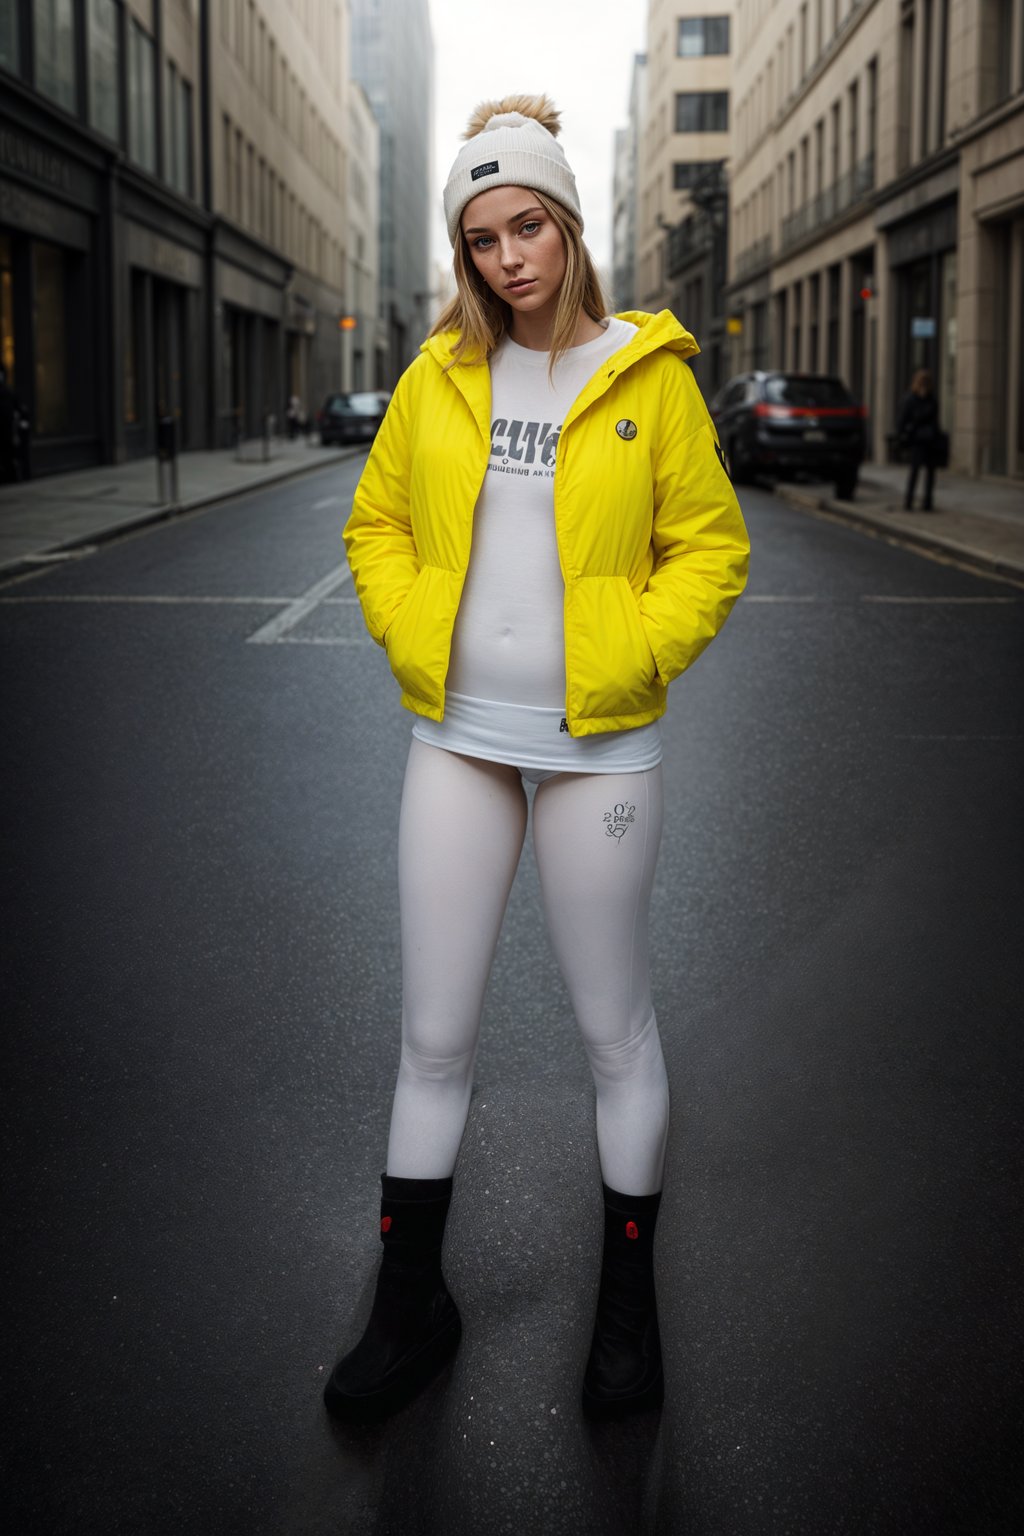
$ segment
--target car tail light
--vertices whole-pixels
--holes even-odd
[[[754,406],[754,413],[756,417],[780,420],[800,419],[851,418],[866,415],[866,408],[852,406],[838,407],[825,407],[819,406],[805,407],[772,405],[760,403]]]
[[[797,413],[791,407],[761,403],[756,403],[753,413],[756,417],[763,419],[787,420]]]

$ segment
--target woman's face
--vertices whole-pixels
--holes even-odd
[[[553,316],[566,268],[566,254],[561,231],[530,189],[514,186],[501,186],[480,193],[467,204],[462,216],[462,228],[474,265],[492,291],[511,306],[513,313],[538,318],[547,311]]]

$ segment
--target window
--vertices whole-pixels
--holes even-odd
[[[193,194],[192,169],[192,93],[190,84],[180,77],[174,64],[167,61],[164,105],[165,117],[165,159],[167,180],[174,189],[187,197]]]
[[[228,217],[233,217],[235,213],[233,200],[234,192],[233,153],[233,133],[229,116],[224,114],[222,120],[223,146],[222,164],[223,182],[223,208]]]
[[[728,132],[728,114],[729,98],[727,92],[689,92],[676,94],[676,132],[692,133],[699,132]]]
[[[878,63],[877,58],[869,62],[867,73],[867,99],[866,152],[871,160],[873,176],[877,145],[877,105],[878,83]]]
[[[799,15],[799,75],[801,80],[805,77],[808,67],[808,6],[805,2],[801,7]]]
[[[75,57],[76,52],[74,0],[33,0],[35,83],[38,90],[70,112],[76,111]]]
[[[713,161],[701,161],[697,162],[678,162],[673,165],[673,190],[682,191],[688,190],[698,184],[702,177],[713,167],[717,166],[721,162]]]
[[[859,93],[858,84],[855,80],[848,89],[848,118],[849,158],[848,162],[851,172],[856,168],[858,156],[858,103]]]
[[[0,0],[0,67],[14,73],[19,73],[19,52],[18,5],[17,0]]]
[[[88,0],[88,119],[91,126],[115,141],[120,139],[120,107],[118,7],[113,0]]]
[[[711,55],[727,55],[729,51],[729,32],[730,20],[728,16],[680,19],[678,23],[677,54],[681,57],[699,57]]]
[[[129,98],[129,153],[139,166],[151,172],[156,171],[155,115],[155,57],[153,41],[133,18],[129,24],[129,63],[128,76]]]

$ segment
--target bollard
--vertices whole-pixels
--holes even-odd
[[[263,417],[263,462],[269,462],[271,458],[271,440],[276,420],[275,414],[265,410]]]
[[[177,424],[173,416],[165,415],[157,419],[157,454],[158,496],[159,504],[177,506],[179,502],[179,492],[177,450]]]

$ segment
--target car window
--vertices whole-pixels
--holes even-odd
[[[347,398],[350,408],[361,414],[380,414],[382,409],[380,398],[376,393],[363,392],[350,394]]]
[[[769,402],[797,407],[842,407],[852,405],[852,397],[840,380],[828,377],[779,374],[771,376],[765,381],[765,397]]]
[[[723,390],[718,401],[718,409],[725,409],[737,403],[742,399],[745,388],[745,380],[731,381]]]

